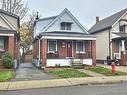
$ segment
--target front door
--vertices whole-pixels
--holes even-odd
[[[72,57],[72,41],[67,41],[67,57]]]

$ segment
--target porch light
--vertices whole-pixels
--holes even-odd
[[[66,46],[64,41],[63,43],[62,41],[62,47],[65,47]]]

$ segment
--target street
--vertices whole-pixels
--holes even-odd
[[[117,84],[106,84],[92,85],[76,86],[62,87],[52,88],[36,89],[24,90],[10,91],[0,92],[0,95],[127,95],[127,83],[119,83]]]

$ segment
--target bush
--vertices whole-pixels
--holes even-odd
[[[12,57],[10,53],[6,52],[5,52],[2,58],[3,63],[5,67],[10,69],[13,68],[14,62]]]

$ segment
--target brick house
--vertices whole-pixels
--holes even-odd
[[[120,65],[127,65],[127,9],[123,9],[125,10],[122,10],[108,17],[101,20],[99,20],[99,17],[96,17],[96,24],[92,27],[91,28],[88,32],[96,36],[97,40],[96,38],[96,47],[97,61],[103,63],[101,62],[105,61],[107,56],[110,56],[112,60],[113,59],[115,58],[115,57],[120,60]]]
[[[19,51],[18,53],[19,49],[19,37],[20,39],[18,32],[17,32],[19,28],[19,18],[18,16],[8,12],[1,10],[0,9],[0,62],[1,60],[3,53],[7,51],[10,52],[13,57],[15,61],[16,63],[19,55]],[[0,68],[2,68],[2,66],[1,61],[0,64]]]
[[[89,34],[86,29],[82,26],[76,18],[72,15],[68,9],[64,9],[58,16],[47,17],[49,18],[44,18],[36,20],[34,30],[34,34],[33,49],[34,59],[38,58],[38,59],[42,61],[43,66],[49,67],[53,67],[57,65],[62,66],[71,66],[71,60],[79,61],[81,58],[82,60],[81,64],[94,65],[96,65],[96,40],[95,36]]]

